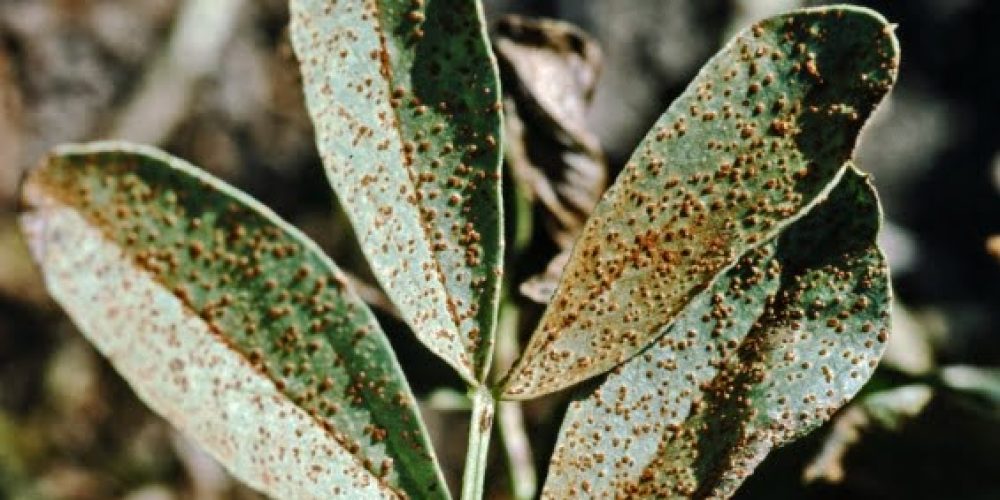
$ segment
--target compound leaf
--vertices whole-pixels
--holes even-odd
[[[316,128],[317,143],[328,177],[357,233],[372,270],[420,340],[473,384],[485,376],[493,341],[502,258],[501,207],[500,200],[501,110],[496,64],[486,39],[480,2],[389,0],[352,1],[292,0],[291,37],[301,65],[307,105]]]
[[[693,300],[748,251],[764,243],[805,213],[838,181],[852,152],[862,125],[896,80],[899,46],[890,26],[879,14],[867,9],[839,6],[802,10],[764,20],[738,35],[707,63],[703,70],[653,127],[596,208],[574,248],[559,285],[533,337],[501,388],[505,398],[525,399],[557,390],[607,371],[625,361],[653,342]]]
[[[332,496],[448,498],[448,494],[413,397],[388,341],[367,306],[348,289],[341,273],[310,240],[252,199],[184,162],[150,148],[114,143],[61,147],[27,179],[23,189],[22,227],[52,295],[148,405],[202,445],[245,483],[279,498],[328,498]]]
[[[880,216],[874,190],[863,176],[851,167],[829,198],[779,237],[748,253],[708,290],[698,295],[658,341],[607,376],[594,391],[571,404],[562,427],[543,496],[548,498],[593,497],[729,497],[770,450],[815,428],[858,392],[873,371],[884,350],[889,330],[890,288],[885,260],[875,242]]]

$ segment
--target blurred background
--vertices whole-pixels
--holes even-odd
[[[342,267],[354,272],[357,287],[379,312],[422,404],[448,479],[457,485],[465,449],[466,402],[450,368],[422,350],[384,303],[327,188],[314,145],[286,29],[285,0],[0,0],[0,499],[258,499],[141,403],[47,296],[19,235],[16,220],[18,179],[52,146],[64,142],[118,137],[158,145],[245,189],[316,239]],[[1000,187],[1000,43],[993,32],[1000,17],[1000,2],[989,0],[864,1],[897,24],[903,53],[899,84],[865,132],[858,154],[860,167],[873,175],[887,215],[881,239],[890,260],[897,301],[889,353],[862,394],[815,434],[772,454],[737,494],[742,498],[1000,498]],[[712,54],[738,29],[781,10],[820,3],[800,0],[486,0],[487,14],[504,77],[509,140],[505,176],[510,215],[509,300],[497,364],[509,363],[543,307],[565,250],[594,202],[649,127]],[[489,498],[530,497],[544,474],[568,395],[506,408],[491,454]]]

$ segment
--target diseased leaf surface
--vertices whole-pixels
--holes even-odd
[[[598,205],[577,242],[557,290],[529,344],[502,387],[505,398],[525,399],[557,390],[606,371],[632,357],[656,339],[684,308],[742,255],[774,236],[785,226],[804,214],[837,180],[854,147],[861,126],[894,82],[898,60],[898,44],[886,20],[870,10],[850,7],[808,9],[768,19],[743,32],[718,53],[652,128],[616,181]]]
[[[883,352],[888,335],[890,292],[885,260],[875,243],[880,217],[874,190],[863,176],[851,168],[827,200],[777,238],[746,254],[708,290],[702,292],[654,344],[607,376],[593,392],[570,405],[550,467],[543,497],[566,498],[583,494],[595,497],[728,497],[772,449],[810,431],[855,395],[872,373]]]
[[[404,494],[421,498],[444,498],[448,496],[413,397],[386,338],[366,305],[345,287],[344,277],[310,240],[245,195],[185,163],[153,149],[116,143],[62,148],[28,178],[24,190],[23,227],[52,295],[149,405],[206,448],[240,478],[256,488],[281,498],[392,497]]]
[[[301,64],[307,104],[316,128],[318,146],[331,183],[352,222],[376,277],[422,342],[456,368],[471,383],[484,376],[491,350],[502,258],[501,210],[499,184],[501,121],[498,79],[494,60],[485,37],[479,3],[405,0],[352,1],[292,0],[292,40]]]

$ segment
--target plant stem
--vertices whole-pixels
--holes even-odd
[[[514,500],[529,500],[535,497],[537,486],[537,478],[529,440],[525,431],[524,418],[520,403],[512,401],[500,401],[497,405],[497,422],[500,438],[507,457],[512,492]],[[520,349],[518,345],[517,332],[519,316],[517,307],[510,301],[504,301],[500,310],[495,351],[497,373],[506,372],[514,362]]]
[[[479,500],[483,498],[485,474],[487,463],[487,455],[494,417],[495,402],[491,393],[485,388],[481,386],[476,388],[471,396],[473,404],[470,426],[467,455],[463,477],[461,500]]]
[[[524,418],[520,403],[511,401],[498,402],[497,418],[500,434],[507,456],[513,496],[514,500],[529,500],[535,497],[537,486],[537,478],[533,462],[531,448],[524,425]]]

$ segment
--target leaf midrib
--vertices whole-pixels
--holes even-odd
[[[456,337],[462,346],[464,351],[468,352],[461,330],[459,316],[448,289],[446,277],[435,251],[429,243],[434,230],[423,216],[424,210],[419,201],[419,188],[415,178],[416,174],[412,165],[416,160],[412,159],[407,163],[405,154],[401,148],[405,140],[402,120],[398,108],[390,105],[390,109],[394,120],[394,127],[400,148],[397,152],[401,160],[401,165],[406,171],[415,202],[413,204],[418,210],[417,218],[423,233],[422,241],[430,256],[439,283],[444,292],[446,309],[451,318]],[[384,11],[380,0],[373,0],[375,12],[374,22],[379,41],[380,49],[379,63],[386,85],[386,97],[391,96],[394,90],[394,74],[390,60],[390,54],[388,44],[383,26],[383,17]],[[476,367],[474,366],[476,357],[473,351],[470,357],[473,364],[468,374],[473,379],[469,382],[475,382]],[[459,370],[464,379],[468,376]]]

